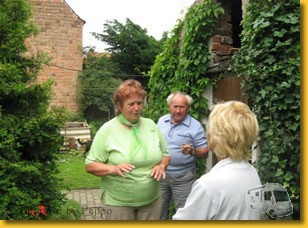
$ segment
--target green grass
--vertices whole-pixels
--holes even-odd
[[[100,178],[90,174],[86,172],[85,167],[83,152],[77,151],[71,151],[73,152],[63,153],[59,154],[58,167],[59,172],[58,177],[62,179],[63,179],[64,190],[65,189],[69,190],[73,189],[92,188],[99,188],[100,186]]]

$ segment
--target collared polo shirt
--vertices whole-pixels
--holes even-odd
[[[123,163],[128,163],[134,165],[135,167],[130,173],[126,173],[124,178],[117,175],[107,175],[101,177],[101,191],[105,193],[105,201],[107,205],[124,206],[141,206],[149,204],[155,201],[160,195],[160,190],[159,181],[156,180],[150,175],[153,167],[158,164],[159,164],[163,156],[169,156],[166,145],[166,141],[156,125],[151,119],[144,118],[140,117],[140,124],[138,127],[140,140],[143,144],[132,160],[129,155],[130,146],[132,139],[131,130],[122,125],[117,118],[115,118],[104,124],[99,130],[95,136],[90,150],[85,162],[87,164],[93,162],[101,162],[110,165],[117,165]]]
[[[195,148],[203,148],[207,147],[207,142],[204,130],[200,122],[195,119],[188,114],[183,121],[177,124],[173,124],[171,120],[171,114],[167,114],[159,119],[157,124],[159,128],[163,134],[167,142],[168,151],[170,155],[171,161],[168,167],[166,172],[169,174],[177,174],[189,171],[195,169],[196,165],[196,161],[194,156],[182,154],[181,145],[184,144],[189,144]]]

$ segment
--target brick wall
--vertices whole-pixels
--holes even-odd
[[[233,32],[232,9],[232,1],[228,0],[219,1],[225,12],[223,16],[220,17],[213,30],[213,36],[210,40],[210,49],[212,53],[212,60],[210,72],[215,73],[220,73],[224,71],[228,68],[230,56],[233,54],[234,47]]]
[[[49,64],[44,66],[38,77],[38,83],[45,82],[50,79],[54,81],[50,106],[63,106],[72,112],[78,111],[78,104],[76,99],[76,95],[78,84],[78,75],[82,68],[82,30],[85,22],[77,15],[73,11],[64,0],[29,0],[27,1],[33,4],[33,19],[40,30],[40,33],[35,37],[30,38],[26,41],[29,48],[29,54],[33,54],[39,52],[46,52],[51,60]]]

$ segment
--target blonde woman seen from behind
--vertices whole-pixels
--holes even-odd
[[[218,162],[211,170],[196,181],[188,198],[184,207],[179,209],[173,217],[174,220],[260,220],[260,213],[246,206],[246,193],[248,189],[261,185],[260,179],[256,170],[248,161],[251,151],[251,146],[258,136],[259,128],[256,116],[249,108],[246,104],[238,101],[231,101],[215,105],[210,114],[207,135],[209,150],[214,152],[218,160]]]

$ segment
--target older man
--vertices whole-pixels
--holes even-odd
[[[190,96],[182,92],[177,92],[169,95],[167,99],[168,107],[169,105],[170,114],[165,115],[160,118],[157,124],[165,137],[171,161],[166,171],[166,178],[160,181],[162,196],[162,210],[161,219],[164,220],[168,219],[168,211],[171,199],[172,197],[174,201],[176,209],[183,207],[188,196],[191,190],[192,185],[196,179],[195,173],[196,165],[196,158],[206,158],[208,153],[207,139],[206,139],[204,130],[201,123],[188,114],[193,100]]]

